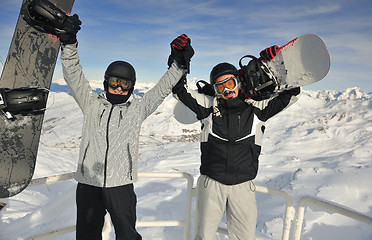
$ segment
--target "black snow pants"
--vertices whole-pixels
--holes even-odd
[[[104,188],[96,187],[84,184],[78,183],[76,193],[77,214],[76,237],[77,240],[102,240],[102,231],[104,223],[104,218],[107,210],[109,213],[115,230],[116,240],[141,240],[142,238],[135,228],[136,218],[136,205],[137,201],[132,184],[110,188]]]

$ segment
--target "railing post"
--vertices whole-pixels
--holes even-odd
[[[278,196],[284,198],[286,201],[286,208],[283,221],[283,225],[282,240],[289,240],[292,223],[295,217],[295,210],[292,197],[287,193],[283,191],[279,190],[272,189],[265,187],[260,186],[256,186],[256,191],[263,193],[265,193]]]
[[[190,174],[186,173],[163,173],[143,172],[139,172],[138,175],[139,178],[154,178],[152,177],[161,178],[185,178],[187,181],[186,205],[185,214],[185,219],[183,224],[182,225],[184,228],[184,240],[190,240],[191,238],[191,215],[192,197],[192,193],[194,181],[193,177]]]
[[[370,217],[347,208],[341,205],[321,199],[316,197],[304,196],[299,200],[297,210],[293,232],[293,240],[300,240],[301,236],[302,227],[304,216],[305,207],[308,206],[314,205],[323,209],[327,209],[327,212],[337,213],[342,215],[367,224],[372,225],[372,217]]]

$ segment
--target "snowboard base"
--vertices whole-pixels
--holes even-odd
[[[27,187],[31,180],[34,172],[43,120],[45,107],[47,101],[47,97],[51,82],[60,47],[60,43],[57,37],[54,35],[42,32],[29,25],[24,19],[24,14],[29,4],[41,0],[23,0],[11,43],[1,76],[0,81],[1,96],[0,99],[0,133],[1,137],[0,146],[0,198],[6,198],[11,197],[21,192]],[[68,14],[71,12],[74,0],[49,0],[50,3]]]
[[[179,122],[183,124],[192,124],[198,121],[198,120],[195,113],[191,111],[188,107],[181,102],[179,101],[177,101],[173,109],[173,115],[175,119]]]

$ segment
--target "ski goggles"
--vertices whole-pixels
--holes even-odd
[[[110,77],[106,76],[106,79],[108,84],[111,88],[115,89],[119,87],[121,87],[124,91],[129,90],[133,88],[133,82],[129,80],[117,77]]]
[[[227,91],[233,91],[237,88],[238,84],[238,81],[236,77],[229,77],[219,82],[214,84],[213,86],[215,91],[217,95],[222,95]]]

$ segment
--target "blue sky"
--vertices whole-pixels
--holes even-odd
[[[101,80],[108,64],[118,59],[130,62],[136,69],[138,82],[157,82],[167,69],[167,59],[170,52],[169,43],[180,34],[185,33],[191,38],[195,53],[191,63],[191,71],[189,78],[209,79],[210,70],[218,63],[227,61],[238,67],[238,60],[244,55],[249,54],[258,56],[260,50],[275,44],[282,45],[294,38],[303,34],[312,33],[321,37],[328,47],[331,58],[331,72],[321,81],[304,88],[311,90],[343,90],[353,87],[359,87],[366,92],[372,92],[372,60],[372,0],[315,0],[311,1],[303,0],[278,1],[274,0],[232,0],[228,1],[218,0],[205,1],[191,0],[186,1],[174,0],[150,0],[134,1],[112,0],[76,0],[72,13],[77,13],[82,21],[82,29],[78,34],[80,58],[86,77],[91,80]],[[0,55],[3,60],[6,58],[22,0],[1,0],[2,12],[0,16]],[[54,79],[62,78],[60,62],[58,61],[54,75]]]

